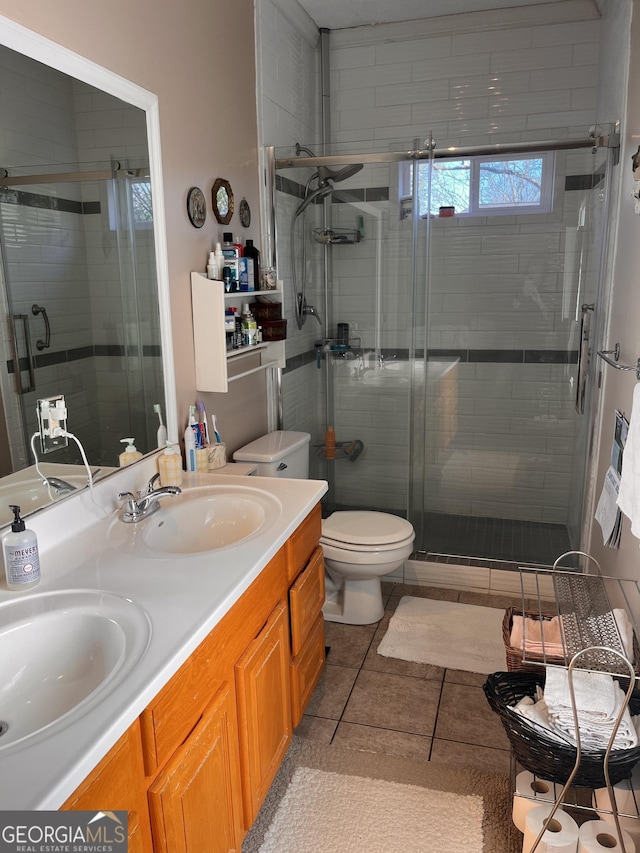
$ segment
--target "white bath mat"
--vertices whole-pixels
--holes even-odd
[[[481,797],[432,790],[417,786],[347,775],[301,767],[296,770],[267,831],[259,853],[383,853],[405,853],[422,850],[432,853],[483,853],[483,802]]]
[[[406,596],[401,599],[377,650],[379,655],[476,673],[487,674],[506,669],[505,651],[502,636],[503,611],[499,609],[424,598]]]

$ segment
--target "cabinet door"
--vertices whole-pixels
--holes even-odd
[[[290,606],[292,653],[294,657],[302,651],[305,642],[310,633],[323,606],[325,597],[323,549],[317,547],[308,565],[291,587],[289,596]]]
[[[292,723],[295,728],[301,720],[305,709],[324,668],[325,663],[324,622],[322,612],[317,617],[301,651],[291,662]]]
[[[87,778],[61,808],[65,810],[113,811],[120,810],[128,810],[128,834],[130,851],[149,851],[151,847],[151,835],[144,779],[139,723],[137,720],[117,742]]]
[[[290,665],[288,611],[286,603],[282,600],[273,611],[264,628],[236,663],[236,685],[239,727],[245,827],[250,827],[256,816],[287,749],[292,733],[289,670]]]
[[[228,853],[240,850],[244,832],[242,822],[242,799],[239,766],[236,713],[231,687],[227,684],[219,690],[185,743],[178,749],[149,790],[149,799],[155,851],[161,853]]]

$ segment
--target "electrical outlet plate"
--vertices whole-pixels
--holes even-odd
[[[37,400],[37,413],[41,452],[46,453],[68,446],[68,437],[55,434],[58,429],[66,431],[66,407],[63,394]],[[60,412],[64,410],[64,417],[61,416]]]

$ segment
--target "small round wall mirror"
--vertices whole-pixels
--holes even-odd
[[[212,205],[215,217],[220,224],[228,224],[231,220],[234,210],[234,198],[230,183],[227,180],[218,178],[214,183],[212,191]]]

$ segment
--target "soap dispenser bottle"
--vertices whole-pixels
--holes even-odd
[[[182,461],[180,453],[177,447],[167,440],[163,453],[158,456],[158,470],[160,478],[160,483],[162,487],[169,486],[181,486],[182,482]]]
[[[121,468],[132,463],[142,458],[143,454],[137,450],[134,444],[135,439],[133,438],[128,438],[120,439],[121,443],[125,443],[127,446],[123,452],[119,456],[119,464]]]
[[[40,570],[38,544],[36,534],[31,530],[26,529],[25,523],[20,516],[20,507],[16,505],[9,505],[14,514],[14,520],[9,531],[2,537],[2,544],[7,586],[12,590],[23,590],[28,589],[38,584],[40,580]]]

